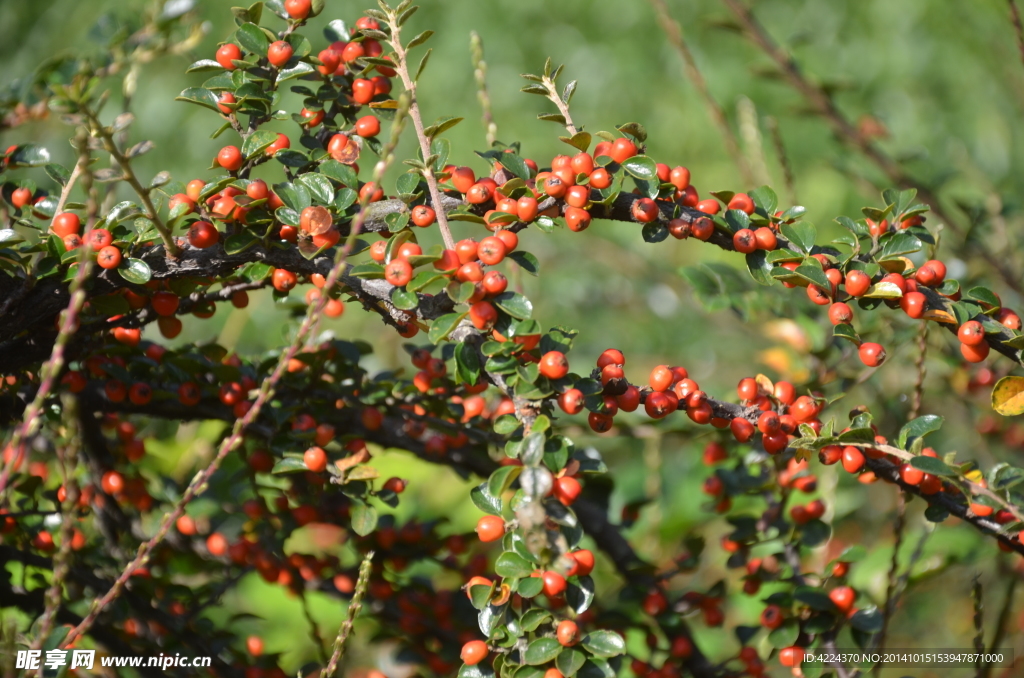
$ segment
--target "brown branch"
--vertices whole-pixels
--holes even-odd
[[[906,521],[906,504],[904,496],[901,491],[897,496],[897,511],[894,529],[894,539],[893,552],[887,577],[886,599],[883,608],[883,619],[882,628],[875,640],[874,646],[876,651],[880,652],[884,651],[885,643],[890,622],[895,610],[897,594],[899,563],[899,552],[903,542],[904,532]],[[883,662],[878,661],[873,668],[873,672],[878,676]]]
[[[711,93],[686,41],[679,22],[673,19],[665,0],[649,0],[655,11],[660,26],[675,49],[683,58],[686,75],[698,92],[713,122],[718,129],[727,152],[740,172],[744,182],[752,186],[755,181],[750,166],[741,152],[739,142],[726,117],[724,110]]]

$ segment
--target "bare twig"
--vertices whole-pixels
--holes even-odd
[[[916,378],[911,397],[911,407],[908,416],[908,420],[912,420],[918,417],[921,410],[924,380],[927,372],[926,362],[928,333],[930,327],[928,323],[922,323],[918,329],[917,338],[917,355],[915,360]]]
[[[711,118],[721,134],[727,152],[733,160],[745,182],[754,184],[754,175],[741,151],[738,139],[729,124],[722,107],[712,95],[702,74],[684,38],[680,24],[673,19],[664,0],[650,0],[662,29],[674,47],[680,54],[684,61],[686,75],[700,95]]]
[[[488,147],[493,146],[497,136],[497,126],[494,120],[490,97],[486,81],[487,65],[485,61],[482,41],[478,33],[472,30],[470,41],[471,54],[477,88],[478,98],[480,102]]]
[[[316,621],[312,616],[307,595],[303,591],[300,596],[304,616],[310,626],[311,634],[317,648],[317,651],[322,661],[326,664],[328,659],[324,645],[323,639]]]
[[[980,673],[982,666],[982,658],[985,651],[984,640],[984,616],[983,591],[980,579],[980,575],[976,573],[973,579],[972,587],[973,615],[973,623],[975,631],[975,635],[973,639],[973,647],[978,655],[975,661],[975,668]]]
[[[79,403],[69,395],[64,400],[65,420],[66,430],[65,434],[66,446],[58,445],[56,451],[58,465],[65,493],[65,498],[61,508],[63,516],[60,532],[61,544],[53,560],[53,571],[50,586],[46,593],[44,611],[40,619],[37,635],[32,644],[32,649],[41,649],[49,636],[62,599],[64,582],[70,569],[70,557],[76,517],[76,506],[80,493],[79,487],[73,471],[77,465],[77,450],[81,440],[77,427],[78,418],[75,414]],[[43,678],[44,667],[40,666],[37,676]]]
[[[996,628],[989,649],[988,654],[994,653],[1000,646],[1003,641],[1012,613],[1016,588],[1020,578],[1014,572],[1008,572],[1008,578],[1007,589],[1005,594],[1003,603],[996,624]],[[988,678],[994,665],[992,662],[986,662],[983,667],[979,678]]]
[[[246,414],[236,420],[229,435],[222,442],[215,457],[205,469],[196,475],[181,498],[164,518],[155,535],[139,547],[136,557],[125,569],[108,592],[94,602],[87,616],[67,634],[59,647],[66,647],[90,628],[104,608],[117,597],[133,572],[146,564],[153,549],[164,540],[170,528],[183,513],[187,504],[206,489],[211,478],[226,456],[241,444],[245,429],[256,420],[264,405],[271,400],[278,382],[287,369],[288,364],[298,351],[305,337],[315,325],[330,297],[324,293],[309,307],[305,318],[291,343],[281,354],[273,372],[262,384],[256,399]],[[324,289],[331,289],[337,282],[346,267],[348,256],[353,248],[367,213],[370,195],[366,193],[361,200],[359,212],[353,220],[351,230],[345,245],[336,252],[333,266],[326,279]],[[409,97],[402,95],[392,126],[390,139],[374,169],[373,180],[379,183],[394,159],[394,154],[409,108]]]
[[[431,163],[428,162],[431,156],[431,139],[426,135],[418,103],[416,80],[410,74],[408,64],[408,51],[401,41],[401,29],[398,13],[391,9],[388,13],[388,24],[391,31],[389,42],[395,52],[395,69],[398,73],[409,98],[408,114],[413,122],[424,164],[423,175],[426,180],[432,203],[435,207],[436,219],[446,248],[454,250],[455,245],[444,210],[437,207],[443,204],[436,176]]]
[[[367,588],[374,552],[370,550],[364,558],[360,567],[359,575],[353,595],[348,607],[346,618],[342,624],[335,640],[331,657],[327,664],[320,674],[320,678],[331,678],[336,671],[339,661],[343,655],[346,643],[351,633],[355,619],[361,609],[362,599]]]
[[[906,518],[906,504],[904,494],[900,491],[897,496],[897,512],[894,527],[894,544],[890,567],[887,578],[886,600],[883,609],[883,619],[882,628],[875,641],[875,648],[880,654],[884,649],[887,633],[891,618],[895,611],[897,597],[896,592],[898,580],[899,562],[899,553],[903,540]],[[873,668],[874,675],[879,676],[881,669],[881,660]]]
[[[1016,0],[1008,0],[1010,10],[1011,20],[1014,28],[1019,50],[1021,54],[1022,63],[1024,63],[1024,25],[1022,25],[1021,16],[1016,5]]]
[[[737,119],[741,137],[744,144],[745,157],[749,163],[751,178],[747,180],[754,184],[765,185],[771,183],[764,151],[764,145],[757,108],[753,102],[747,96],[741,96],[737,103]]]
[[[777,120],[774,116],[767,116],[765,122],[770,134],[779,164],[783,172],[784,182],[790,202],[794,205],[798,204],[798,200],[792,168],[785,146]]]

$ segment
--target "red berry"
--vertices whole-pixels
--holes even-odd
[[[285,41],[274,41],[269,47],[267,54],[268,61],[274,66],[279,68],[285,65],[292,56],[294,51],[291,45]]]
[[[216,53],[216,61],[224,68],[228,70],[235,70],[237,67],[231,62],[234,60],[242,60],[242,54],[241,49],[236,45],[231,42],[220,47]]]
[[[488,515],[480,518],[475,529],[476,532],[482,542],[492,542],[502,538],[505,533],[505,524],[503,519],[498,516]]]
[[[569,369],[569,364],[564,354],[558,351],[550,351],[541,358],[539,365],[540,374],[550,379],[560,379],[568,373]]]
[[[871,342],[866,342],[861,345],[859,349],[859,357],[864,364],[869,367],[876,367],[882,364],[886,358],[886,353],[884,348],[879,344]]]
[[[487,644],[483,641],[477,640],[473,640],[464,644],[460,654],[460,657],[465,664],[471,666],[478,664],[486,658],[488,654]]]
[[[312,0],[285,0],[284,5],[285,10],[292,19],[299,20],[305,20],[309,15],[312,8]]]

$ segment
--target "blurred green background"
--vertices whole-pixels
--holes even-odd
[[[1024,174],[1020,117],[1024,101],[1024,73],[1005,1],[773,0],[753,3],[755,13],[813,79],[829,85],[847,116],[887,131],[880,143],[917,177],[940,187],[946,203],[977,206],[976,240],[988,240],[1013,259],[991,224],[1005,228],[1016,245]],[[469,32],[476,29],[484,43],[499,140],[522,142],[523,154],[545,165],[554,154],[568,151],[555,124],[534,119],[551,105],[539,97],[519,93],[521,72],[539,72],[547,55],[566,66],[563,81],[580,80],[572,108],[574,120],[593,132],[636,120],[650,131],[648,154],[663,163],[687,165],[699,190],[748,190],[675,52],[656,22],[651,5],[641,0],[425,0],[409,32],[432,28],[434,54],[420,88],[424,117],[465,116],[464,122],[446,134],[454,146],[451,161],[486,169],[473,150],[487,150],[469,55]],[[859,362],[848,353],[836,371],[822,370],[806,351],[828,345],[827,320],[799,292],[775,288],[763,295],[741,270],[726,294],[699,302],[678,269],[712,261],[737,266],[737,258],[698,242],[645,244],[632,224],[597,222],[586,234],[525,232],[521,247],[538,255],[543,276],[517,281],[536,304],[535,318],[582,330],[571,358],[578,370],[609,345],[626,351],[629,372],[638,379],[658,363],[682,364],[708,393],[729,397],[738,379],[758,372],[799,381],[822,375],[826,393],[860,376]],[[823,243],[838,229],[831,220],[838,215],[860,216],[859,207],[878,203],[877,170],[835,141],[823,121],[807,114],[805,103],[732,26],[726,8],[715,0],[668,0],[715,98],[722,105],[751,162],[786,202],[805,205]],[[594,444],[606,455],[617,483],[612,512],[628,502],[653,499],[629,533],[641,554],[665,565],[681,548],[681,537],[708,519],[698,487],[707,475],[698,453],[713,434],[676,422],[677,429],[640,430],[649,437],[596,439],[578,429],[577,444]],[[183,74],[191,59],[208,58],[233,29],[227,0],[199,0],[208,33],[194,55],[164,58],[143,68],[134,105],[133,140],[153,139],[157,149],[137,162],[144,178],[166,168],[179,181],[208,175],[209,160],[231,137],[208,138],[219,123],[210,111],[172,100],[181,89],[201,84],[204,76]],[[931,572],[909,590],[892,626],[890,647],[969,647],[973,636],[969,596],[972,573],[981,572],[991,624],[1004,592],[993,577],[1010,566],[968,528],[943,525],[928,541],[917,570]],[[140,0],[1,0],[0,5],[0,86],[31,71],[41,60],[65,52],[98,49],[90,39],[151,5]],[[1020,442],[1003,443],[974,433],[986,396],[964,397],[966,381],[951,334],[932,330],[923,410],[947,416],[947,425],[930,444],[989,466],[1001,459],[1020,462]],[[854,581],[881,602],[891,549],[892,489],[860,486],[825,469],[820,482],[835,519],[837,541],[875,546],[870,562],[855,568]],[[895,434],[905,417],[913,379],[914,326],[896,314],[881,312],[857,318],[862,335],[887,345],[891,362],[829,411],[845,426],[845,410],[864,402],[872,407],[883,433]],[[380,457],[381,474],[399,473],[412,480],[397,517],[449,516],[452,532],[470,530],[478,515],[467,500],[466,485],[450,471],[413,463],[399,452]],[[245,354],[270,348],[286,336],[286,315],[264,295],[256,295],[248,310],[221,307],[211,320],[189,319],[178,342],[214,339]],[[294,667],[312,656],[298,604],[255,578],[225,604],[273,618],[241,629],[265,634],[269,651],[283,651]],[[342,319],[323,324],[339,336],[371,338],[377,348],[370,368],[408,367],[398,336],[352,305]],[[944,230],[939,253],[960,279],[991,283],[1011,308],[1021,301],[999,285],[950,232]],[[45,143],[66,166],[72,163],[67,129],[55,117],[0,134],[5,145],[27,140]],[[186,477],[210,430],[184,426],[153,461]],[[675,583],[699,588],[738,573],[725,570],[716,538],[729,530],[722,518],[712,518],[704,530],[711,548],[699,571]],[[318,50],[325,45],[319,29],[333,17],[353,24],[363,5],[329,0],[327,10],[304,30]],[[768,117],[775,119],[796,181],[789,192],[769,130]],[[737,600],[727,605],[727,625],[755,622],[761,603]],[[313,609],[327,636],[342,615],[336,604],[323,599]],[[926,526],[914,501],[904,544],[909,552]],[[727,631],[700,631],[722,656],[735,646]],[[478,227],[457,223],[456,237],[480,236]],[[598,582],[608,592],[619,584],[607,568]],[[399,157],[412,157],[412,137],[406,136]],[[818,556],[821,565],[841,549],[832,545]],[[361,649],[352,664],[379,661]]]

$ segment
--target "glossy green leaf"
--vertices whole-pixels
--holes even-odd
[[[127,281],[134,284],[141,285],[149,282],[152,277],[152,272],[148,264],[140,259],[131,258],[123,260],[121,265],[117,270],[121,277]]]

